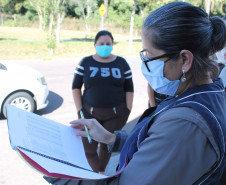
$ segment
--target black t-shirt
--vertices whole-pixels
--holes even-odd
[[[82,99],[83,104],[95,107],[103,108],[112,107],[119,105],[126,102],[125,92],[134,92],[133,88],[132,73],[130,68],[128,64],[124,58],[117,56],[115,60],[111,62],[107,63],[99,62],[94,60],[92,56],[89,56],[82,59],[81,61],[77,66],[75,70],[74,77],[72,85],[72,89],[80,89],[84,83],[84,90],[83,94]]]
[[[168,95],[157,93],[155,90],[154,93],[155,102],[157,105],[161,103],[162,101],[168,97]]]

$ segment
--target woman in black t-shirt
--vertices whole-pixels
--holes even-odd
[[[83,58],[76,68],[72,85],[73,96],[76,108],[79,113],[81,109],[85,118],[96,118],[108,131],[113,132],[120,129],[125,125],[132,108],[133,96],[133,88],[132,73],[128,64],[124,58],[111,54],[113,47],[113,38],[111,33],[107,31],[101,31],[96,34],[94,45],[96,50],[96,54],[89,56]],[[94,171],[104,174],[105,173],[105,169],[110,158],[110,153],[108,152],[107,145],[93,141],[90,144],[86,138],[82,138],[87,158],[90,165]],[[81,90],[82,86],[84,87],[83,93]],[[97,151],[99,143],[99,153]],[[80,114],[77,115],[80,119]]]

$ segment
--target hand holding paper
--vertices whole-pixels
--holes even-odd
[[[20,109],[10,105],[7,105],[7,120],[9,136],[11,145],[14,150],[18,150],[23,157],[35,168],[41,172],[48,176],[64,178],[87,179],[102,179],[110,177],[103,175],[93,172],[86,158],[82,142],[80,137],[76,136],[76,133],[80,131],[69,126],[64,125],[37,115]],[[93,129],[89,131],[91,135],[94,135],[94,131]],[[82,119],[79,121],[84,121],[83,124],[87,121]],[[94,128],[89,125],[89,129]],[[87,133],[84,131],[85,137]]]

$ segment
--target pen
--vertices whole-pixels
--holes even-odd
[[[93,143],[92,142],[88,129],[86,125],[84,125],[87,136],[89,143]],[[82,110],[80,110],[80,114],[82,119],[84,119],[84,116]]]

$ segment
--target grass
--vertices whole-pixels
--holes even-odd
[[[85,35],[85,31],[61,30],[61,43],[57,45],[53,56],[50,55],[50,50],[47,48],[45,39],[46,37],[46,33],[36,28],[12,27],[8,27],[0,26],[0,60],[8,60],[37,59],[41,59],[48,60],[52,58],[70,58],[87,56],[95,53],[94,45],[93,40],[96,33],[90,33],[88,37]],[[142,44],[139,36],[133,39],[136,39],[133,43],[132,51],[129,54],[128,47],[129,34],[121,34],[113,33],[114,39],[115,40],[113,52],[114,54],[122,56],[138,56],[139,52],[142,48]]]

